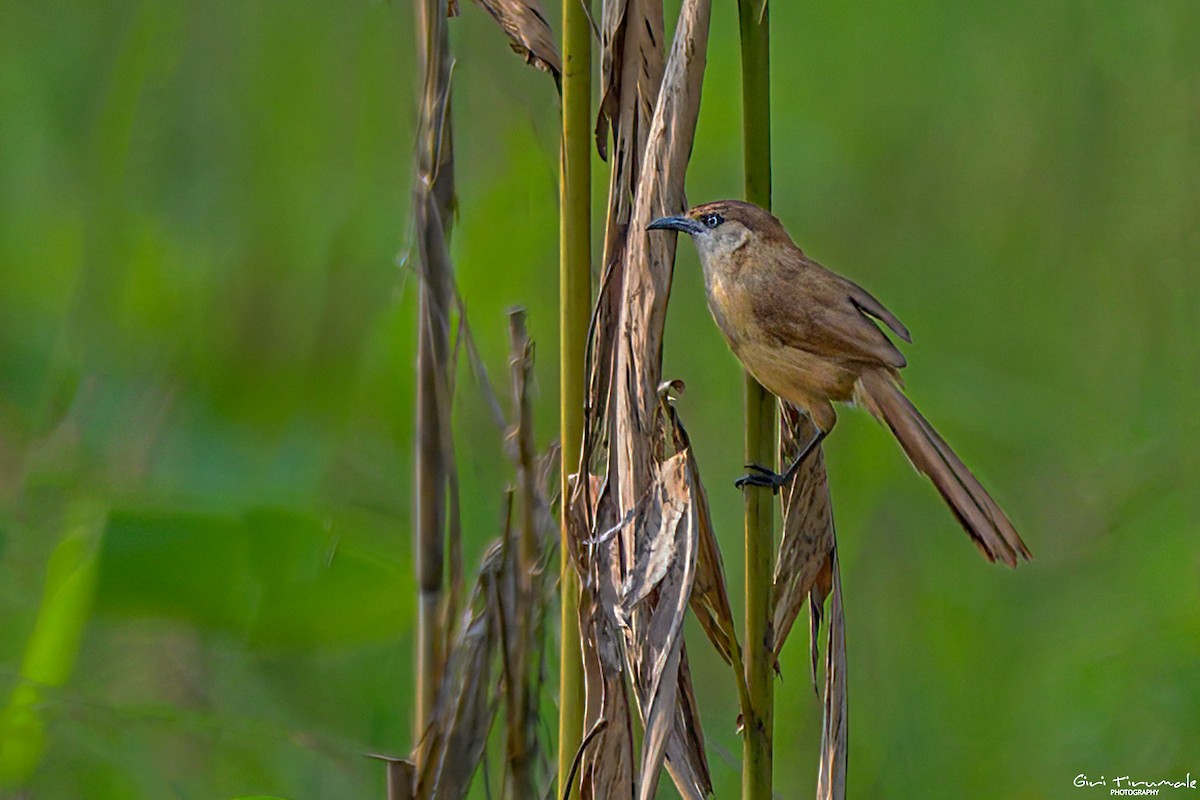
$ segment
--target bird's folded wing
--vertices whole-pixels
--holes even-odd
[[[907,342],[907,329],[877,301],[858,286],[815,264],[819,272],[807,270],[801,279],[779,285],[771,295],[757,298],[754,307],[756,321],[764,332],[781,343],[835,360],[863,362],[900,369],[906,365],[906,358],[867,314],[878,317]]]

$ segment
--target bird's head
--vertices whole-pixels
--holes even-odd
[[[766,243],[779,239],[791,242],[778,220],[767,211],[750,203],[734,200],[722,200],[699,205],[679,215],[659,218],[649,224],[648,230],[673,230],[689,234],[695,243],[702,262],[707,268],[711,259],[728,256],[750,243],[759,242]]]

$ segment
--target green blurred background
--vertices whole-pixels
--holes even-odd
[[[382,797],[383,769],[363,752],[401,753],[410,745],[412,604],[410,521],[415,282],[406,269],[416,80],[411,7],[407,2],[13,2],[0,7],[0,773],[14,797],[59,798]],[[1051,798],[1108,792],[1072,788],[1076,774],[1162,778],[1200,769],[1200,66],[1200,4],[1187,0],[863,3],[773,3],[775,209],[808,253],[869,287],[913,329],[911,396],[994,490],[1037,556],[1015,573],[985,564],[887,434],[859,412],[845,411],[828,448],[848,618],[852,797]],[[551,80],[520,63],[486,15],[468,3],[453,23],[459,220],[453,240],[460,284],[483,359],[504,391],[506,307],[525,304],[539,349],[539,443],[556,433],[557,101]],[[693,250],[682,246],[669,318],[665,373],[689,384],[679,404],[703,465],[733,588],[740,593],[740,372],[709,319]],[[687,191],[694,202],[740,193],[740,128],[735,3],[715,5],[706,89]],[[469,568],[500,523],[505,472],[498,433],[465,373],[456,409]],[[821,711],[808,680],[803,630],[787,645],[777,690],[776,791],[782,799],[811,795]],[[689,633],[718,798],[737,796],[736,700],[728,673],[695,630]],[[597,160],[597,210],[607,175]]]

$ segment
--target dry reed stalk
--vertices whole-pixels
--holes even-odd
[[[536,797],[539,792],[537,772],[540,747],[538,737],[541,637],[547,602],[544,557],[551,543],[549,533],[554,527],[539,488],[539,474],[534,453],[530,388],[533,368],[533,346],[528,337],[523,309],[510,312],[510,364],[512,379],[514,424],[508,439],[509,454],[516,468],[517,534],[505,540],[506,569],[498,598],[503,665],[502,676],[506,714],[506,756],[509,798]]]
[[[581,785],[583,798],[631,797],[635,787],[633,723],[624,675],[624,635],[615,612],[620,603],[622,566],[607,541],[597,541],[620,520],[611,490],[615,472],[607,446],[618,315],[623,291],[624,262],[633,196],[663,70],[663,17],[661,0],[604,0],[602,10],[601,96],[595,132],[598,150],[611,164],[603,275],[588,331],[587,350],[588,379],[579,475],[589,475],[588,480],[575,482],[570,496],[567,538],[579,574],[585,578],[578,614],[584,667],[585,703],[583,718],[592,741],[580,755],[579,784],[569,788],[574,793]],[[560,754],[560,770],[569,754],[564,741]],[[592,478],[591,469],[601,470],[607,479]],[[614,142],[610,156],[607,138],[611,126]],[[564,0],[565,8],[577,5],[576,0]],[[568,631],[564,618],[564,654]]]
[[[586,689],[584,713],[588,731],[573,761],[579,768],[562,773],[568,791],[580,791],[584,800],[632,797],[635,785],[633,721],[624,679],[623,636],[615,612],[620,603],[620,578],[614,550],[609,544],[618,521],[614,518],[615,504],[600,501],[605,490],[602,477],[590,475],[587,487],[579,486],[578,476],[574,476],[568,522],[573,533],[569,555],[572,563],[584,579],[579,614],[584,675]],[[599,539],[590,537],[593,530],[603,531]],[[578,774],[578,782],[573,780],[572,773]],[[590,497],[592,506],[584,507]]]
[[[447,247],[454,206],[453,152],[450,124],[450,68],[446,0],[419,0],[415,3],[418,53],[423,83],[418,129],[417,164],[413,203],[418,251],[419,290],[417,380],[417,447],[415,463],[416,503],[415,559],[418,588],[415,742],[422,743],[432,718],[436,692],[444,664],[445,633],[442,621],[445,538],[447,534],[447,495],[451,460],[449,408],[450,380],[450,321],[452,268]],[[418,746],[417,764],[420,769],[426,753]]]

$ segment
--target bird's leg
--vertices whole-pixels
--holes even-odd
[[[791,480],[798,468],[809,455],[826,436],[826,432],[817,430],[813,437],[808,441],[782,475],[757,464],[749,464],[745,467],[752,472],[735,481],[735,487],[740,488],[747,486],[759,486],[771,488],[773,493],[777,493],[781,487]]]

